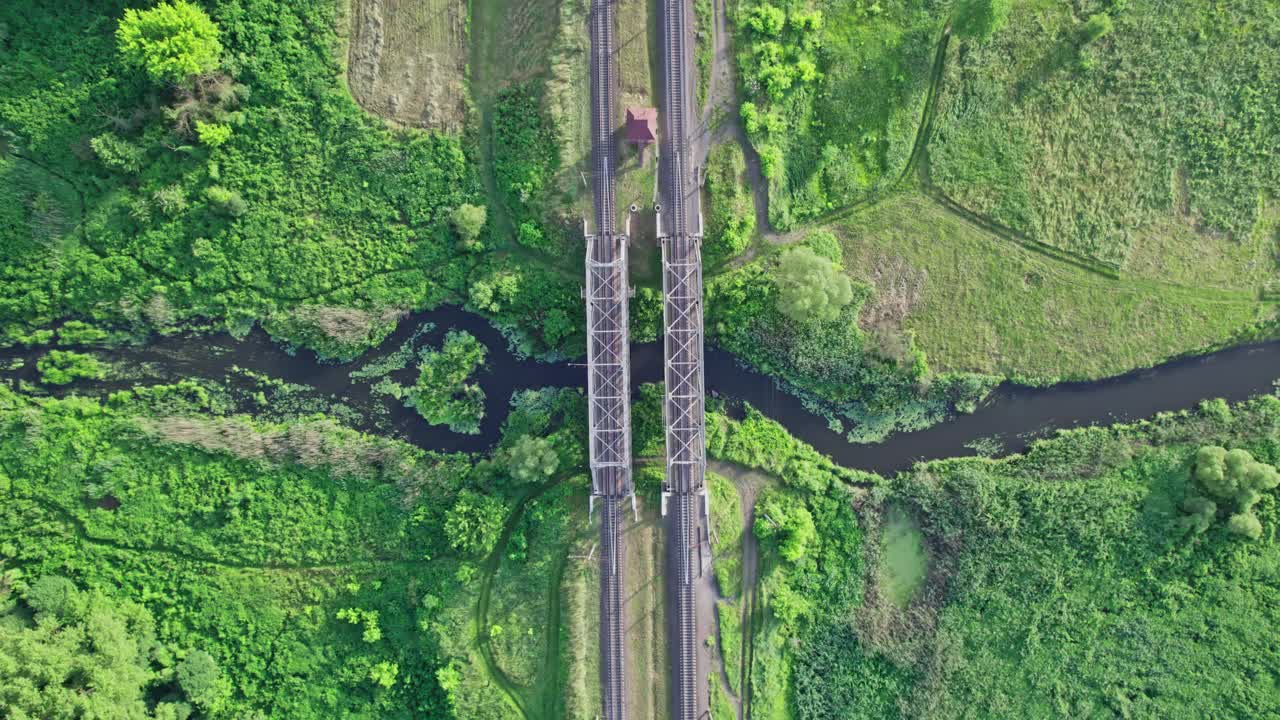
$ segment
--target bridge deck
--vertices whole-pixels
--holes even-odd
[[[700,250],[701,218],[696,170],[689,162],[689,138],[687,126],[692,101],[689,71],[691,60],[687,21],[690,10],[688,0],[663,0],[663,32],[665,88],[662,197],[664,218],[660,225],[663,264],[665,381],[664,418],[666,425],[666,491],[669,495],[671,558],[675,565],[667,580],[673,584],[672,630],[675,720],[696,720],[701,709],[696,588],[701,569],[698,559],[699,518],[705,476],[702,278]]]
[[[626,659],[623,555],[621,526],[622,500],[632,494],[628,309],[628,261],[626,236],[615,232],[615,159],[613,115],[615,82],[614,22],[612,0],[593,0],[590,22],[591,44],[592,140],[594,228],[588,228],[585,256],[589,427],[589,456],[594,494],[602,499],[600,535],[601,546],[600,631],[602,704],[603,720],[626,720]]]

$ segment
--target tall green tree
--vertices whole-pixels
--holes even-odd
[[[546,438],[525,435],[517,440],[507,453],[507,467],[512,477],[519,482],[534,482],[548,478],[558,469],[559,459],[550,440]]]
[[[1232,512],[1226,528],[1233,533],[1251,539],[1260,537],[1262,530],[1260,522],[1252,511],[1264,493],[1280,486],[1280,473],[1275,466],[1256,461],[1248,451],[1241,449],[1228,450],[1219,446],[1203,446],[1196,453],[1194,478],[1210,498],[1226,504],[1226,510]],[[1183,523],[1199,532],[1204,532],[1219,507],[1211,500],[1194,496],[1183,502],[1183,509],[1192,516]]]
[[[818,255],[810,247],[799,247],[789,251],[782,256],[776,281],[779,290],[778,309],[785,315],[796,322],[825,321],[834,320],[843,308],[853,300],[852,282],[835,263]]]
[[[214,658],[208,653],[202,650],[195,650],[178,664],[176,672],[179,683],[186,696],[206,713],[215,713],[222,708],[231,690],[229,684],[222,674]]]
[[[464,247],[471,249],[481,249],[477,242],[487,220],[487,207],[474,205],[467,203],[462,203],[455,208],[451,214],[450,219]]]
[[[218,28],[201,8],[185,0],[175,0],[146,10],[128,9],[119,24],[116,35],[119,49],[126,62],[132,65],[142,67],[154,81],[188,85],[191,78],[211,71],[217,67],[222,50],[218,35]]]

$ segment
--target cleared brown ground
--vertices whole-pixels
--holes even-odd
[[[367,111],[406,126],[451,131],[461,130],[466,111],[467,9],[465,0],[354,0],[351,16],[348,73],[349,86],[356,101]]]

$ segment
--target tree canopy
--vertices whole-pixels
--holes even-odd
[[[559,458],[550,440],[546,438],[525,435],[516,440],[507,454],[507,467],[512,477],[519,482],[533,482],[549,478],[559,466]]]
[[[789,251],[782,256],[776,281],[779,291],[778,310],[796,322],[823,321],[834,320],[842,309],[853,300],[852,282],[835,263],[818,255],[809,247],[799,247]]]
[[[221,709],[231,690],[213,657],[203,650],[194,650],[176,668],[179,683],[188,698],[207,713],[213,713]]]
[[[182,704],[163,703],[151,713],[144,696],[157,674],[151,667],[153,654],[158,651],[153,618],[143,606],[131,602],[117,603],[103,596],[78,590],[70,580],[60,577],[43,577],[27,586],[21,603],[10,597],[21,582],[7,575],[0,583],[0,705],[7,718],[39,718],[47,720],[82,718],[108,718],[130,720],[158,717],[185,717]]]
[[[182,84],[191,78],[211,71],[217,67],[222,48],[218,38],[218,28],[201,8],[185,0],[175,0],[170,3],[162,3],[148,10],[127,9],[120,23],[116,34],[119,51],[129,64],[142,67],[153,80]]]
[[[466,203],[462,203],[454,209],[450,216],[453,226],[464,246],[470,248],[475,248],[481,233],[487,220],[487,207]]]
[[[1275,467],[1255,460],[1248,451],[1241,449],[1228,450],[1219,446],[1203,446],[1196,453],[1194,478],[1210,499],[1194,496],[1188,498],[1181,507],[1191,515],[1185,523],[1200,533],[1208,529],[1218,510],[1218,501],[1227,505],[1226,509],[1231,512],[1227,527],[1232,533],[1251,539],[1259,538],[1263,528],[1252,510],[1261,498],[1261,494],[1280,485],[1280,471]]]
[[[466,382],[476,370],[483,365],[488,349],[469,333],[462,331],[449,331],[441,350],[424,353],[419,368],[420,374],[410,393],[409,402],[429,423],[446,425],[454,432],[476,434],[485,411],[485,396],[480,384]]]

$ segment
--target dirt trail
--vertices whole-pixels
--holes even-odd
[[[759,157],[746,135],[739,118],[734,51],[727,13],[727,0],[713,0],[712,35],[713,49],[709,85],[700,115],[701,121],[693,143],[695,162],[699,168],[704,168],[711,148],[718,143],[729,141],[738,143],[744,154],[747,170],[747,178],[754,202],[757,233],[767,239],[775,235],[768,223],[768,186],[762,174]]]
[[[485,564],[473,617],[476,630],[476,645],[489,675],[526,720],[535,720],[552,717],[544,714],[550,697],[555,693],[545,690],[546,670],[551,666],[551,673],[558,675],[560,616],[559,590],[563,576],[566,558],[558,558],[558,566],[553,574],[552,597],[554,601],[548,611],[548,626],[545,630],[548,640],[555,638],[555,644],[547,646],[541,671],[533,687],[525,687],[513,681],[499,665],[493,651],[488,634],[483,630],[490,627],[488,620],[494,580],[511,539],[529,505],[568,479],[568,476],[561,476],[535,488],[519,500],[504,524],[501,534]],[[554,697],[549,703],[554,709]]]
[[[755,603],[758,578],[758,549],[754,531],[756,499],[761,488],[774,480],[761,472],[723,461],[708,461],[708,469],[731,480],[737,490],[743,525],[742,542],[742,596],[740,604],[742,615],[742,644],[739,655],[743,663],[738,685],[741,695],[730,693],[728,675],[721,661],[720,668],[721,681],[726,695],[733,705],[739,720],[745,720],[750,717],[750,674],[753,633],[752,619],[755,613]]]

